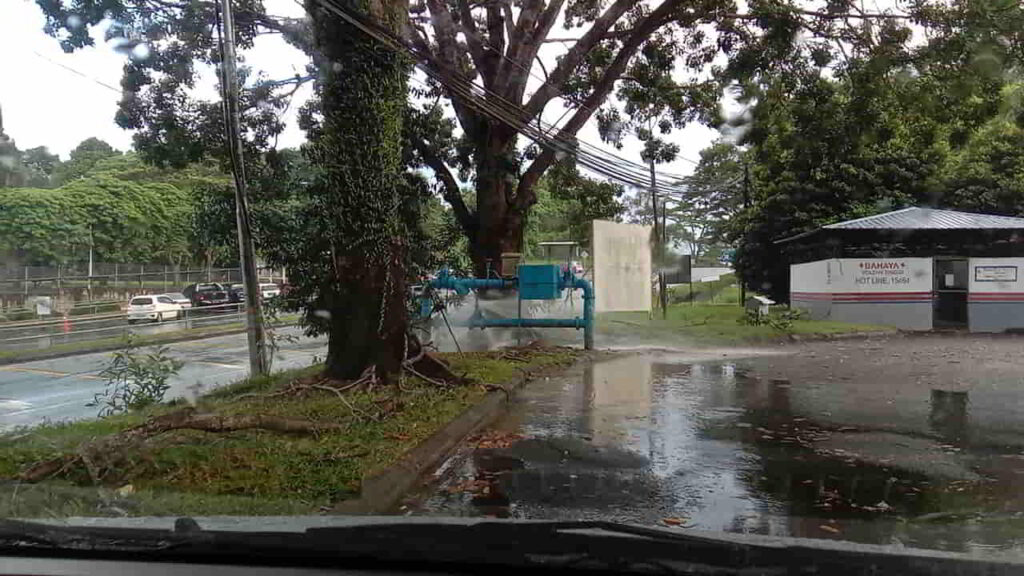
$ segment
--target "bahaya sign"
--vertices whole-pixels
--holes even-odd
[[[932,290],[932,260],[928,258],[893,258],[891,259],[847,259],[833,260],[827,270],[829,291],[836,293],[859,292],[927,292]]]
[[[902,286],[911,285],[911,276],[906,262],[901,260],[871,260],[859,262],[857,273],[854,280],[856,285],[860,286],[867,285],[881,285]]]

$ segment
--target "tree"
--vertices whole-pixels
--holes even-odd
[[[53,186],[52,176],[61,163],[59,156],[51,153],[44,145],[23,151],[21,158],[21,164],[25,169],[27,173],[25,185],[29,187],[46,188]]]
[[[786,73],[760,80],[750,91],[757,99],[745,141],[752,146],[753,205],[731,220],[730,239],[737,243],[736,264],[746,286],[781,300],[788,299],[788,253],[776,241],[841,220],[861,217],[911,205],[954,207],[961,201],[949,193],[943,179],[951,153],[971,139],[971,134],[999,111],[1002,72],[978,66],[978,51],[988,52],[993,32],[1018,21],[1024,12],[1012,5],[1005,8],[1006,21],[993,22],[974,2],[964,2],[941,16],[955,22],[945,34],[910,50],[903,45],[903,34],[891,29],[883,36],[889,39],[847,59],[823,74],[826,63],[811,48],[783,63]],[[1017,56],[998,59],[1000,68],[1011,69]],[[1020,38],[1020,30],[1006,30],[1007,38]],[[1019,52],[1019,40],[1009,46]]]
[[[743,153],[734,143],[720,140],[700,152],[701,158],[694,172],[679,183],[683,191],[671,197],[668,212],[668,235],[672,244],[683,243],[695,260],[700,260],[708,249],[715,245],[727,242],[727,231],[730,219],[736,215],[743,206],[745,172]]]
[[[308,126],[309,141],[304,153],[317,171],[307,190],[308,200],[301,213],[306,233],[290,240],[298,244],[279,258],[296,282],[295,297],[309,300],[306,318],[315,331],[329,333],[326,374],[340,378],[357,378],[371,365],[382,379],[398,372],[407,349],[407,321],[405,259],[410,248],[403,240],[408,219],[402,215],[411,208],[403,201],[412,186],[403,176],[402,133],[408,65],[399,54],[382,51],[376,41],[360,33],[355,27],[311,0],[305,6],[314,19],[313,37],[319,50],[317,90],[319,107],[317,122]],[[408,6],[402,1],[366,3],[351,1],[345,7],[396,33],[404,26]]]
[[[908,15],[863,13],[853,2],[831,2],[821,10],[807,9],[790,0],[754,3],[744,12],[727,0],[713,0],[696,4],[682,0],[595,2],[591,0],[497,0],[490,2],[416,0],[393,33],[408,32],[408,42],[441,79],[431,90],[448,98],[460,129],[422,132],[413,141],[419,152],[411,159],[433,169],[468,240],[479,273],[488,259],[498,264],[501,252],[520,251],[523,227],[530,208],[536,201],[534,189],[543,173],[576,146],[575,136],[623,82],[635,87],[618,91],[618,96],[643,107],[650,96],[676,102],[671,114],[698,115],[713,109],[718,83],[696,79],[720,53],[729,59],[729,66],[712,68],[724,80],[740,71],[761,70],[787,55],[800,29],[822,37],[843,38],[847,43],[876,41],[867,24]],[[37,0],[47,18],[47,29],[70,51],[94,43],[89,28],[108,16],[118,23],[112,34],[130,57],[122,83],[125,91],[116,120],[122,127],[136,130],[135,147],[151,162],[181,166],[224,148],[218,103],[196,100],[189,90],[195,80],[195,62],[216,64],[218,57],[212,29],[215,3],[141,0]],[[262,151],[282,127],[277,116],[299,84],[312,80],[312,73],[287,79],[266,79],[244,70],[249,80],[243,101],[246,141],[252,152]],[[258,34],[277,33],[315,59],[316,50],[308,20],[269,17],[257,0],[241,0],[236,7],[240,48],[247,49]],[[546,110],[559,101],[570,108],[565,120],[548,132],[560,146],[522,147],[517,129],[541,122]],[[943,14],[940,4],[914,3],[911,15],[923,24]],[[464,203],[452,166],[475,186],[475,210]],[[542,46],[554,43],[566,49],[554,63],[540,58]],[[465,88],[474,81],[487,90],[481,105],[466,98]],[[671,70],[681,64],[691,73],[685,81],[667,83]],[[570,31],[573,38],[553,38],[557,22]]]
[[[53,177],[56,184],[61,185],[82,177],[92,169],[100,160],[122,154],[107,143],[95,137],[91,137],[79,143],[70,153],[69,160],[56,167],[53,172]]]
[[[539,252],[538,242],[549,241],[575,241],[585,248],[590,245],[590,222],[596,219],[617,220],[626,209],[620,200],[624,194],[624,188],[618,184],[596,180],[582,175],[570,161],[562,161],[543,176],[537,186],[538,200],[531,214],[525,231],[526,237],[525,247],[528,255],[533,255]]]

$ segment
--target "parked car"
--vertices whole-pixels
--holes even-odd
[[[263,283],[259,285],[262,298],[265,300],[273,298],[279,296],[281,293],[281,289],[277,284],[271,283]]]
[[[198,283],[187,286],[182,292],[192,303],[196,307],[206,307],[218,305],[228,304],[230,300],[225,287],[217,283]]]
[[[127,312],[127,320],[131,324],[141,321],[150,321],[161,322],[165,320],[180,318],[183,308],[166,295],[148,295],[134,297],[129,302]]]
[[[165,295],[177,304],[178,304],[184,309],[188,309],[192,307],[192,303],[190,299],[181,293],[169,293]]]
[[[240,303],[245,302],[246,296],[244,284],[231,284],[226,287],[229,300],[232,303]]]

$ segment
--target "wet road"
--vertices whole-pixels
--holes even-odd
[[[52,346],[109,338],[123,337],[131,334],[148,336],[171,333],[188,329],[243,322],[245,314],[239,313],[233,305],[220,310],[198,309],[184,311],[181,318],[162,322],[129,324],[124,313],[103,314],[69,317],[67,324],[60,318],[37,322],[21,323],[0,323],[0,349],[5,351],[46,349]]]
[[[95,417],[98,409],[86,406],[97,393],[104,392],[106,381],[97,375],[109,363],[112,352],[76,355],[68,357],[0,366],[0,431],[44,422]],[[246,335],[243,333],[168,344],[169,354],[185,363],[175,378],[165,398],[185,397],[239,380],[248,374],[248,353]],[[282,342],[274,360],[274,370],[309,366],[318,355],[322,360],[326,353],[326,340],[303,338],[299,328],[278,329],[279,334],[290,334],[299,338],[294,342]]]
[[[635,354],[581,364],[562,377],[531,383],[493,429],[471,440],[441,468],[429,484],[406,501],[403,513],[432,515],[487,515],[543,519],[601,519],[711,530],[836,539],[987,554],[1024,552],[1024,495],[1018,487],[1024,475],[1024,430],[1008,421],[1008,408],[1024,405],[1022,379],[1000,381],[995,373],[1008,365],[985,361],[968,341],[968,353],[976,357],[975,378],[965,379],[966,372],[908,381],[906,371],[892,370],[887,378],[884,362],[866,371],[871,380],[854,379],[866,361],[878,356],[877,342],[787,347],[785,356],[745,358],[697,358],[668,353]],[[886,354],[915,351],[916,361],[893,364],[910,368],[917,362],[925,374],[943,345],[964,346],[935,340],[923,342],[885,342]],[[991,360],[1020,347],[1021,342],[1009,340],[985,351]],[[821,362],[812,370],[803,370],[811,357]]]

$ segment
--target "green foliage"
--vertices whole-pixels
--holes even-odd
[[[744,192],[744,154],[734,143],[720,140],[701,151],[701,159],[694,172],[679,183],[685,191],[678,197],[670,198],[667,211],[669,244],[684,245],[695,260],[700,261],[709,249],[719,248],[728,241],[727,237],[729,222],[742,209]]]
[[[98,374],[107,381],[106,391],[96,395],[90,406],[100,406],[99,416],[104,417],[137,410],[162,402],[165,393],[170,387],[168,380],[177,373],[184,364],[180,361],[168,356],[166,347],[159,347],[149,353],[142,353],[130,338],[125,349],[114,353],[111,363]]]
[[[32,517],[45,515],[127,513],[136,515],[201,513],[270,514],[309,514],[360,493],[362,478],[393,464],[410,449],[426,439],[487,394],[484,385],[504,386],[521,378],[525,372],[566,365],[576,358],[572,351],[532,348],[515,351],[516,361],[508,359],[507,351],[446,355],[454,370],[482,384],[441,388],[418,380],[406,380],[399,386],[345,392],[346,402],[339,402],[336,394],[321,390],[266,396],[302,383],[324,368],[319,365],[237,382],[199,398],[197,410],[224,415],[260,415],[342,425],[346,428],[307,435],[254,430],[221,435],[185,430],[125,446],[110,458],[123,464],[101,478],[106,487],[132,486],[131,493],[116,492],[97,502],[92,477],[73,469],[61,471],[58,479],[22,487],[16,494],[1,500],[0,515]],[[99,419],[45,425],[0,436],[0,480],[6,480],[33,463],[67,453],[78,453],[86,442],[139,425],[152,416],[168,413],[172,408],[163,404]]]
[[[762,314],[756,309],[745,308],[744,313],[738,320],[738,323],[749,326],[767,326],[783,333],[788,333],[792,331],[795,321],[801,319],[801,311],[797,309],[784,308],[776,310],[773,310],[766,314]]]
[[[208,187],[225,185],[227,177],[210,164],[193,165],[183,169],[160,169],[148,166],[134,153],[120,154],[93,137],[79,145],[67,163],[51,165],[55,179],[68,180],[58,188],[0,189],[0,252],[8,261],[28,264],[51,265],[85,261],[91,245],[95,261],[174,263],[186,262],[203,253],[195,248],[194,238],[206,233],[205,229],[197,228],[192,216],[193,206],[206,206],[208,199],[203,193]],[[35,149],[30,157],[45,165],[47,157],[44,149]]]
[[[53,172],[55,184],[59,185],[67,183],[83,177],[93,169],[97,162],[109,157],[122,155],[120,151],[114,149],[107,143],[95,137],[91,137],[83,141],[70,152],[69,160],[55,167]]]
[[[586,248],[590,240],[590,222],[595,219],[616,220],[623,214],[624,206],[621,201],[624,191],[622,185],[583,176],[572,163],[567,161],[557,164],[542,177],[536,188],[537,202],[531,213],[526,230],[526,254],[533,257],[539,253],[538,243],[546,241],[576,241]]]

